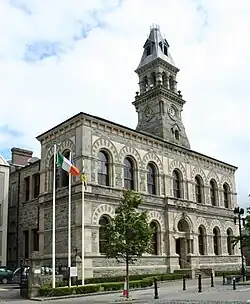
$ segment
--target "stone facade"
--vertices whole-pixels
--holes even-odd
[[[32,251],[36,249],[34,245],[38,247],[38,233],[39,205],[38,207],[39,183],[40,177],[39,173],[40,169],[40,160],[36,158],[32,158],[32,152],[22,149],[12,148],[12,158],[10,162],[9,198],[8,217],[8,237],[7,254],[8,266],[15,268],[19,265],[21,260],[28,258]]]
[[[8,210],[8,198],[9,176],[9,165],[7,161],[0,155],[0,265],[5,266],[6,266],[7,258],[7,230]]]
[[[144,122],[145,129],[141,128],[139,112],[139,125],[136,131],[109,121],[83,113],[80,113],[37,137],[41,145],[41,161],[20,170],[22,175],[21,179],[36,172],[40,173],[40,193],[38,199],[33,200],[31,195],[28,201],[22,201],[22,211],[19,211],[19,251],[23,252],[23,229],[30,230],[36,227],[38,214],[39,238],[39,250],[43,257],[45,263],[51,263],[52,196],[53,174],[53,147],[56,142],[57,151],[64,154],[70,152],[76,166],[81,170],[83,161],[88,180],[88,187],[85,193],[84,207],[85,211],[85,277],[105,275],[114,275],[124,273],[125,267],[114,260],[108,259],[101,253],[100,220],[104,217],[108,219],[113,216],[117,205],[121,199],[122,191],[128,184],[126,161],[131,160],[131,179],[133,183],[133,189],[141,193],[143,200],[142,207],[149,212],[149,220],[156,225],[154,253],[145,255],[130,268],[132,272],[145,272],[149,273],[170,272],[182,268],[191,268],[240,269],[240,253],[238,248],[233,249],[227,244],[230,237],[238,234],[238,226],[234,224],[234,209],[237,204],[235,178],[236,167],[219,161],[191,150],[187,136],[179,114],[166,110],[171,105],[175,106],[176,111],[181,111],[184,103],[181,95],[177,91],[176,77],[172,77],[170,86],[164,85],[162,72],[159,68],[156,82],[145,91],[140,79],[141,92],[137,94],[135,105],[137,109],[154,103],[163,106],[162,111],[157,113],[157,106],[146,111],[147,122]],[[57,169],[56,212],[56,250],[57,264],[67,264],[68,200],[68,186],[65,182],[65,173]],[[71,222],[72,258],[76,251],[81,257],[81,241],[82,221],[81,217],[82,195],[80,177],[73,177],[72,182],[72,217]],[[160,65],[169,52],[164,56],[158,52],[151,56],[151,60],[142,60],[140,66],[142,73],[149,73],[150,66],[153,70]],[[150,118],[155,115],[162,116],[156,131]],[[166,71],[178,72],[172,67],[173,63],[167,57],[165,61]],[[100,152],[107,156],[106,168],[103,172]],[[154,167],[153,184],[149,180],[149,163]],[[167,114],[175,122],[171,125]],[[174,130],[178,130],[177,137]],[[23,186],[21,181],[20,192]]]

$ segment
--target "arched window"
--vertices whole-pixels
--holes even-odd
[[[225,183],[223,186],[224,202],[224,206],[225,208],[229,208],[229,202],[230,192],[228,184]]]
[[[175,139],[178,140],[179,140],[180,136],[179,130],[175,130],[174,133]]]
[[[170,90],[173,90],[173,77],[171,74],[169,77],[169,86]]]
[[[106,248],[108,240],[107,241],[106,234],[106,228],[109,223],[109,220],[107,216],[102,216],[99,221],[99,226],[100,224],[99,231],[99,251],[101,254],[105,254],[106,252]]]
[[[168,55],[168,50],[166,46],[164,44],[164,53],[167,57]]]
[[[189,230],[189,226],[186,220],[184,219],[180,219],[180,221],[179,221],[177,226],[178,230],[178,231],[183,232],[189,232],[190,228]]]
[[[156,170],[155,166],[151,163],[149,163],[147,167],[147,185],[148,191],[150,194],[154,194],[155,196],[156,192]]]
[[[203,226],[200,226],[198,230],[198,238],[199,254],[201,255],[205,255],[205,244],[206,240],[205,229]]]
[[[51,190],[53,190],[53,186],[54,170],[54,156],[52,156],[50,163],[50,176]],[[56,188],[57,190],[60,186],[60,173],[59,169],[56,164]]]
[[[211,204],[212,206],[216,206],[217,204],[217,186],[216,181],[212,179],[210,182],[210,196]]]
[[[134,165],[133,161],[129,158],[127,156],[124,161],[124,188],[131,190],[134,190],[135,188],[134,173],[135,175]]]
[[[110,180],[109,169],[110,167],[108,154],[104,151],[100,150],[98,154],[98,184],[106,186],[110,186]]]
[[[220,253],[220,232],[218,228],[216,226],[213,230],[213,237],[214,253],[215,255],[219,255]]]
[[[154,255],[158,255],[159,253],[159,237],[160,239],[159,232],[159,225],[154,221],[153,220],[150,224],[151,229],[153,230],[152,241],[152,254]]]
[[[152,82],[153,86],[156,86],[156,75],[154,71],[151,76],[152,78]]]
[[[149,46],[147,46],[146,51],[147,56],[149,56],[151,53],[151,47]]]
[[[173,173],[173,194],[175,198],[181,198],[181,174],[176,170],[174,170]]]
[[[165,72],[163,72],[162,75],[162,82],[163,86],[167,86],[168,88],[167,77]]]
[[[146,91],[148,88],[148,79],[146,75],[143,80],[145,89]]]
[[[227,230],[227,250],[229,255],[233,255],[234,253],[232,241],[233,239],[233,233],[231,229],[229,227]]]
[[[197,175],[195,178],[195,188],[196,202],[201,203],[203,202],[203,186],[202,179],[201,177]]]

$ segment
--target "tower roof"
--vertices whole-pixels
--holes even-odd
[[[175,67],[177,67],[176,66],[171,55],[168,50],[169,46],[169,45],[166,39],[162,37],[160,30],[160,27],[157,25],[152,25],[150,28],[150,33],[143,47],[144,49],[142,57],[139,65],[137,69],[138,69],[147,64],[158,58],[160,58]],[[150,47],[150,55],[149,52],[148,47],[149,49]],[[165,50],[164,48],[165,45]]]

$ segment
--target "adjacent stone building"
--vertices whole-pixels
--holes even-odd
[[[118,264],[113,260],[106,260],[103,245],[106,241],[103,233],[105,226],[113,215],[122,195],[122,189],[132,189],[140,192],[144,201],[143,208],[148,210],[150,222],[155,229],[152,254],[145,255],[130,269],[134,272],[146,272],[151,273],[170,272],[182,268],[240,269],[240,253],[238,248],[232,249],[231,242],[232,236],[238,234],[238,226],[234,224],[234,209],[237,204],[235,178],[236,167],[191,150],[189,140],[183,124],[181,114],[185,101],[177,87],[177,75],[179,71],[170,55],[168,41],[161,36],[160,30],[157,26],[151,28],[149,36],[144,46],[143,54],[136,72],[139,78],[139,89],[133,103],[138,114],[138,124],[136,130],[81,112],[37,137],[41,145],[41,160],[19,170],[11,175],[11,182],[20,177],[19,214],[18,238],[20,254],[27,256],[32,249],[30,240],[33,229],[39,229],[39,251],[44,255],[44,263],[51,263],[52,195],[53,169],[53,146],[56,142],[59,151],[68,157],[70,151],[76,166],[82,170],[82,158],[88,178],[88,187],[85,193],[85,277],[121,274],[124,270],[124,265]],[[57,168],[56,177],[56,250],[57,264],[67,265],[68,175]],[[77,252],[81,257],[81,198],[82,198],[80,177],[72,179],[72,257]],[[24,182],[26,177],[39,173],[40,188],[39,197],[32,195],[32,187],[27,190],[28,181]],[[25,244],[30,247],[25,250]],[[21,177],[16,176],[18,171]]]
[[[7,258],[7,230],[8,210],[8,199],[9,177],[9,165],[7,161],[0,155],[0,266],[6,266]]]
[[[12,155],[10,162],[9,160],[10,168],[9,195],[8,230],[8,240],[7,253],[8,267],[15,268],[20,265],[20,261],[24,259],[28,259],[33,250],[38,250],[38,242],[39,236],[38,231],[39,211],[38,198],[40,186],[40,161],[37,157],[32,157],[33,152],[26,150],[13,147],[11,151]]]

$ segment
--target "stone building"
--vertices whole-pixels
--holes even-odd
[[[0,155],[0,266],[6,266],[7,259],[6,255],[7,251],[7,230],[8,210],[8,199],[9,177],[9,165],[7,161]]]
[[[233,269],[240,268],[240,253],[238,248],[233,249],[230,242],[232,236],[238,234],[238,227],[234,223],[233,209],[236,205],[236,194],[235,175],[236,167],[191,150],[189,140],[183,124],[181,115],[185,102],[177,86],[177,75],[179,71],[170,55],[168,42],[162,38],[159,27],[152,27],[144,48],[142,57],[136,72],[139,78],[139,89],[133,103],[138,114],[138,124],[135,131],[107,120],[81,112],[37,137],[41,145],[41,161],[22,169],[21,188],[25,190],[24,177],[40,172],[40,193],[38,199],[30,194],[20,199],[19,222],[20,252],[24,253],[24,232],[36,228],[38,214],[39,242],[39,249],[47,263],[51,262],[52,194],[53,168],[53,144],[57,143],[58,150],[68,158],[71,150],[73,160],[78,168],[82,169],[82,158],[88,178],[88,187],[85,193],[85,277],[120,274],[125,266],[105,258],[104,246],[105,240],[103,232],[107,223],[114,214],[116,205],[121,199],[122,189],[133,189],[140,192],[144,201],[143,206],[149,213],[150,224],[155,228],[152,254],[146,254],[132,266],[131,271],[152,273],[171,272],[177,269],[195,268]],[[57,168],[56,177],[56,262],[67,265],[68,179],[66,173]],[[72,257],[76,251],[81,255],[81,178],[72,178]]]
[[[9,197],[8,218],[8,228],[7,261],[8,266],[13,268],[17,267],[22,259],[27,259],[33,250],[38,250],[38,237],[39,239],[38,229],[39,211],[38,198],[40,186],[40,161],[37,157],[32,157],[33,152],[27,150],[16,148],[11,148],[12,156],[9,162],[10,166]]]

